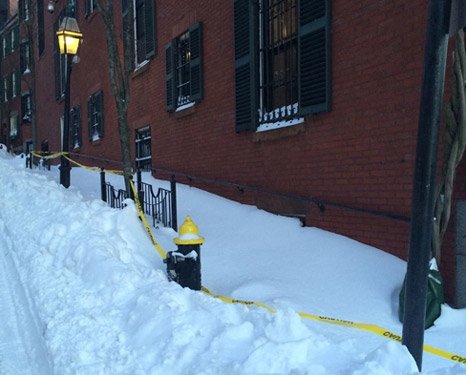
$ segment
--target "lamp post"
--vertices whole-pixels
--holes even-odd
[[[59,47],[61,55],[65,55],[66,69],[66,75],[64,111],[64,121],[62,139],[62,151],[66,153],[69,151],[69,125],[70,101],[71,63],[73,56],[77,54],[78,48],[82,38],[82,34],[79,29],[76,19],[72,17],[65,17],[62,22],[59,29],[56,33],[58,40]],[[69,160],[62,156],[61,155],[60,176],[60,184],[67,188],[70,186],[70,167]]]

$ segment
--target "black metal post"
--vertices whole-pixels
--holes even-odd
[[[105,172],[104,168],[101,168],[100,176],[101,190],[101,199],[105,202],[107,202],[107,192],[106,187]]]
[[[176,186],[176,182],[175,177],[173,174],[170,181],[171,198],[172,218],[172,229],[176,231],[178,230],[177,219],[177,205]]]
[[[69,132],[70,98],[70,93],[71,71],[72,70],[71,63],[72,56],[68,54],[66,56],[66,83],[65,90],[64,113],[64,122],[62,138],[62,150],[65,154],[69,152]],[[60,176],[60,184],[67,188],[70,186],[70,173],[71,167],[68,159],[61,155]]]
[[[145,196],[142,183],[142,176],[141,169],[138,169],[137,172],[137,191],[138,197],[141,207],[142,210],[145,214]]]
[[[424,70],[420,106],[412,204],[412,214],[410,232],[409,253],[406,283],[405,306],[403,324],[403,337],[402,341],[416,361],[419,371],[422,369],[422,361],[426,308],[427,282],[431,249],[435,191],[435,176],[438,147],[438,138],[444,81],[448,35],[448,18],[450,2],[446,0],[430,0],[425,51]]]

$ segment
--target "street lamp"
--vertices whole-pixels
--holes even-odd
[[[72,17],[64,17],[64,18],[56,34],[58,38],[58,43],[61,55],[65,55],[66,69],[66,76],[64,112],[64,122],[62,138],[62,151],[66,154],[69,150],[69,125],[70,103],[71,62],[73,56],[77,54],[80,42],[82,41],[82,34],[79,29],[76,19]],[[60,176],[60,184],[67,188],[70,186],[70,167],[69,160],[62,156],[61,155]]]

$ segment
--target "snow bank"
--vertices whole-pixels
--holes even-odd
[[[364,332],[302,320],[286,304],[309,308],[309,298],[314,301],[314,313],[328,308],[346,315],[359,314],[361,306],[349,306],[340,310],[347,300],[357,300],[356,288],[365,288],[377,314],[390,305],[390,294],[397,288],[389,272],[396,273],[396,279],[402,277],[403,263],[364,245],[314,229],[300,229],[295,222],[279,220],[274,215],[267,215],[266,234],[258,228],[263,212],[205,195],[194,189],[180,190],[180,210],[199,212],[201,205],[206,215],[192,215],[206,239],[203,262],[208,286],[216,292],[276,302],[281,309],[273,315],[263,309],[227,304],[167,281],[163,263],[154,250],[131,204],[123,210],[110,209],[98,200],[85,198],[74,188],[66,190],[39,172],[24,169],[22,160],[12,159],[0,151],[0,217],[2,238],[9,238],[11,252],[23,285],[30,299],[56,374],[271,374],[412,374],[415,370],[412,359],[402,346]],[[274,246],[299,251],[298,243],[317,243],[312,257],[315,280],[306,278],[306,285],[300,284],[299,277],[309,271],[307,254],[284,260],[270,252]],[[215,233],[227,233],[217,215],[231,209],[241,209],[241,213],[234,213],[225,225],[245,231],[224,238]],[[173,231],[161,230],[156,233],[166,250],[170,250]],[[239,257],[234,255],[245,243],[234,240],[246,235],[259,237],[260,241],[250,241]],[[311,297],[299,299],[301,292],[289,293],[288,283],[294,283],[293,290],[305,290]],[[332,271],[337,278],[338,289],[323,274]],[[372,271],[373,262],[386,263],[384,270]],[[348,279],[348,267],[357,270],[358,278]],[[258,268],[267,270],[268,278],[253,273]],[[389,308],[384,319],[393,323]],[[235,223],[247,220],[249,229]],[[385,291],[384,297],[376,293],[377,288]],[[281,265],[285,282],[281,284]],[[348,284],[342,288],[340,280]],[[353,251],[359,261],[354,261]]]

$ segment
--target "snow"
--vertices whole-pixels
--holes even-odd
[[[416,366],[407,349],[397,342],[357,329],[301,319],[299,312],[380,325],[400,335],[402,327],[397,318],[398,293],[406,270],[406,263],[380,250],[316,228],[302,228],[298,220],[277,216],[178,183],[179,223],[189,214],[206,240],[201,249],[203,285],[213,292],[236,298],[263,302],[277,310],[275,315],[260,307],[228,304],[202,293],[189,290],[167,281],[165,266],[150,241],[132,203],[122,210],[110,208],[100,201],[99,174],[79,168],[72,168],[70,189],[58,185],[58,168],[25,170],[25,160],[0,150],[0,239],[0,373],[11,374],[378,374],[417,374]],[[425,335],[425,343],[466,357],[466,310],[456,310],[444,304],[441,316]],[[422,369],[428,374],[466,374],[466,366],[425,352]],[[178,235],[171,228],[151,229],[164,251],[177,250],[172,240]],[[168,188],[168,182],[157,181],[145,172],[142,179],[158,187]],[[119,188],[124,186],[120,176],[107,175],[107,179]]]

